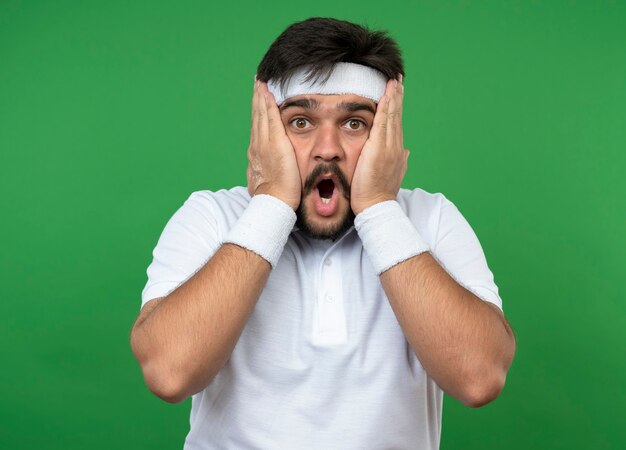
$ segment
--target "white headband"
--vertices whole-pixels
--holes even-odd
[[[333,68],[331,75],[325,83],[319,80],[313,82],[305,80],[310,68],[304,67],[297,70],[283,89],[280,88],[280,84],[273,80],[268,80],[268,89],[274,96],[279,106],[287,99],[301,94],[353,94],[370,99],[377,103],[384,94],[387,82],[387,78],[379,71],[367,66],[351,63],[336,63]]]

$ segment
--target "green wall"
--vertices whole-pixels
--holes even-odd
[[[276,35],[294,21],[313,16],[333,16],[390,30],[403,47],[406,61],[405,144],[413,152],[404,185],[443,193],[457,204],[479,236],[503,298],[505,311],[518,336],[518,351],[504,391],[496,402],[476,411],[445,398],[442,449],[626,449],[626,432],[620,411],[626,403],[626,291],[621,277],[625,272],[626,124],[626,4],[619,1],[366,1],[269,2],[61,1],[0,0],[0,296],[1,300],[0,449],[180,449],[188,427],[189,402],[169,406],[147,391],[129,348],[129,331],[137,312],[153,247],[167,220],[192,191],[244,185],[253,77],[257,63]]]

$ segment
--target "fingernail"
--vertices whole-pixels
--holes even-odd
[[[398,84],[398,80],[396,79],[394,79],[394,87],[396,87],[397,89]]]
[[[400,73],[399,78],[399,79],[402,84],[403,80],[403,75],[401,74]]]

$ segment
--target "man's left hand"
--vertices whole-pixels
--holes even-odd
[[[385,93],[378,105],[369,137],[362,150],[355,170],[351,186],[351,207],[354,213],[358,214],[368,207],[383,201],[396,199],[398,193],[407,168],[407,159],[410,152],[403,147],[402,113],[402,106],[404,90],[401,80],[390,79],[387,83]]]

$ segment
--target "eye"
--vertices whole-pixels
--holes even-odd
[[[357,131],[365,128],[367,125],[364,121],[357,119],[349,119],[345,124],[350,130]]]
[[[306,129],[310,124],[308,120],[303,118],[295,118],[290,122],[295,128],[300,129]]]

